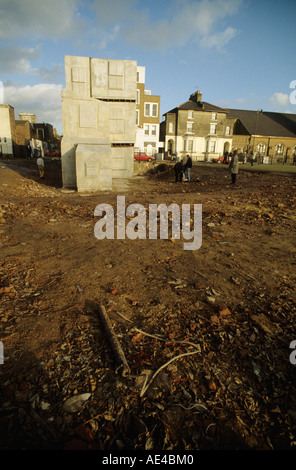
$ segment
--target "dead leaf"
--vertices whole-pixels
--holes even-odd
[[[143,336],[143,334],[139,332],[140,333],[138,333],[133,337],[131,341],[132,341],[133,344],[135,344],[142,340]]]
[[[219,318],[227,317],[225,316],[231,315],[231,311],[227,308],[229,307],[223,306],[224,307],[220,308],[219,313],[219,315],[220,313]]]

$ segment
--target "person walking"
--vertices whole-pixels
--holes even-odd
[[[192,160],[189,154],[186,156],[187,160],[184,166],[184,168],[186,171],[187,182],[190,182],[190,171],[192,167]]]
[[[235,184],[238,172],[238,168],[239,164],[238,163],[238,158],[237,151],[236,149],[233,153],[233,155],[230,162],[229,168],[231,175],[231,180],[232,178],[231,184]]]
[[[44,160],[42,154],[37,160],[36,162],[38,167],[39,173],[40,178],[43,178],[44,176]]]

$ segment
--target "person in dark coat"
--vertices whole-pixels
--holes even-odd
[[[175,181],[178,182],[178,181],[182,182],[183,175],[184,171],[183,163],[180,161],[174,165],[175,179]]]
[[[237,150],[235,150],[232,157],[230,162],[229,169],[231,174],[231,178],[232,180],[231,184],[235,184],[236,183],[236,179],[238,172],[239,165],[238,163],[238,159]]]
[[[190,182],[190,170],[192,167],[192,160],[190,156],[191,155],[187,155],[187,160],[184,166],[185,171],[186,169],[187,182]]]

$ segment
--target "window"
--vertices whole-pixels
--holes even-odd
[[[145,117],[157,117],[158,113],[158,104],[156,103],[145,103],[144,113]]]
[[[283,155],[284,151],[284,145],[280,143],[281,144],[277,144],[276,148],[275,148],[277,156],[278,155]]]
[[[187,122],[187,132],[192,133],[193,133],[193,123],[191,122]]]
[[[211,124],[210,127],[210,134],[216,134],[216,124]]]
[[[217,113],[212,113],[212,115],[211,119],[213,120],[217,120]]]
[[[174,128],[173,123],[170,122],[169,125],[169,130],[168,130],[171,134],[173,131],[173,126]]]
[[[257,146],[256,151],[257,149],[257,152],[261,153],[259,154],[265,153],[266,149],[266,144],[264,143],[259,143]]]
[[[231,126],[226,126],[226,130],[225,133],[226,135],[230,135],[231,128],[229,127]]]
[[[144,133],[145,135],[149,135],[149,125],[144,125]]]
[[[137,89],[136,104],[139,104],[140,102],[140,90]]]
[[[211,141],[209,147],[209,151],[212,153],[214,153],[216,148],[216,143],[215,141]]]
[[[188,140],[187,145],[187,150],[188,152],[192,152],[193,150],[193,140]]]
[[[139,123],[139,110],[136,110],[136,124],[138,127]]]
[[[151,128],[151,135],[157,136],[156,135],[156,125],[152,125]]]
[[[193,111],[188,111],[188,119],[193,119]]]
[[[43,140],[44,138],[44,129],[38,128],[37,129],[37,137],[39,140]]]

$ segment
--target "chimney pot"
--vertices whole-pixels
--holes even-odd
[[[201,103],[202,101],[202,92],[199,90],[197,91],[192,94],[191,93],[190,100],[194,101],[198,103]]]

